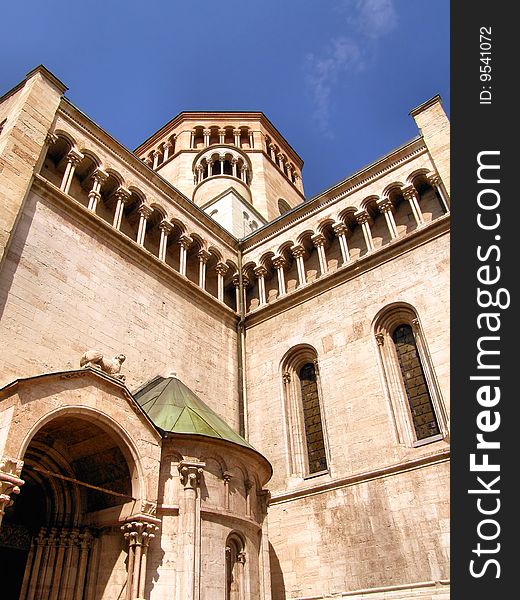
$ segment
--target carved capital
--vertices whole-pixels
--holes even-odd
[[[139,545],[144,546],[148,546],[150,542],[155,536],[156,532],[158,531],[158,527],[155,523],[151,523],[143,520],[126,522],[121,528],[125,539],[128,542],[129,546],[135,546]]]
[[[274,257],[273,256],[272,262],[273,266],[277,269],[284,268],[287,266],[287,261],[284,256],[278,255]]]
[[[332,225],[332,227],[334,232],[336,236],[346,235],[349,230],[348,226],[342,222],[337,222]]]
[[[294,257],[297,258],[304,257],[306,253],[304,246],[300,244],[301,245],[296,245],[290,248],[290,250]]]
[[[155,149],[152,154],[154,158],[159,157],[163,154],[162,153],[159,149]]]
[[[184,234],[179,238],[178,242],[180,246],[186,250],[190,247],[193,242],[192,238],[185,234]]]
[[[211,130],[207,128],[204,128],[203,131],[203,135],[205,136],[209,136],[211,134]]]
[[[153,208],[145,204],[141,204],[137,210],[140,216],[147,220],[151,217],[154,211]]]
[[[410,185],[401,189],[404,199],[409,200],[418,199],[418,193],[414,186]]]
[[[234,130],[233,128],[233,133],[236,137],[236,135],[240,135],[241,134],[241,130],[237,128],[235,128]]]
[[[267,269],[263,266],[260,265],[253,270],[254,273],[257,278],[264,278],[267,274],[268,273]]]
[[[241,167],[241,171],[244,172],[248,171],[248,166],[244,164]]]
[[[287,385],[288,384],[291,382],[291,376],[290,372],[287,371],[283,373],[282,376],[283,383]]]
[[[354,216],[358,224],[362,225],[363,224],[372,222],[370,216],[367,211],[363,210],[355,213]]]
[[[79,164],[84,157],[84,155],[74,149],[71,149],[67,155],[67,161],[72,165],[75,167]]]
[[[377,333],[376,335],[375,333],[375,338],[378,345],[379,346],[383,346],[384,344],[384,339],[385,337],[383,333]]]
[[[131,191],[123,187],[119,187],[116,191],[114,195],[116,199],[124,204],[126,204],[129,200],[131,196]]]
[[[317,234],[313,236],[312,235],[311,240],[315,247],[325,246],[326,242],[326,237],[322,234]]]
[[[202,476],[205,463],[184,461],[181,461],[178,466],[180,476],[180,480],[185,490],[188,489],[196,490]]]
[[[244,565],[246,561],[246,556],[245,552],[240,552],[237,556],[237,562],[240,564]]]
[[[164,147],[165,149],[169,149],[173,148],[173,145],[172,141],[168,141],[164,143]]]
[[[153,161],[151,157],[149,156],[147,157],[143,157],[142,160],[147,166],[152,167],[153,165]]]
[[[201,249],[197,254],[200,263],[206,264],[212,255],[206,250],[205,249]]]
[[[232,476],[231,472],[227,471],[224,471],[222,475],[222,478],[225,484],[229,484],[230,480],[231,480]]]
[[[50,146],[57,142],[59,138],[58,137],[55,133],[48,133],[45,139],[45,144],[48,146]]]
[[[224,135],[225,135],[226,131],[224,128],[219,128],[218,131],[219,136]]]
[[[159,224],[158,226],[161,232],[162,231],[167,237],[173,230],[173,226],[170,222],[165,219],[163,219]]]
[[[383,198],[378,201],[377,202],[378,207],[382,213],[391,212],[393,212],[395,208],[392,202],[389,198]]]
[[[427,176],[427,178],[429,182],[432,187],[436,188],[440,187],[441,181],[439,175],[436,173],[432,173]]]
[[[229,267],[224,263],[220,262],[219,261],[215,267],[215,269],[216,273],[223,276],[226,274],[229,269]]]
[[[5,509],[13,504],[14,500],[10,495],[16,495],[20,493],[20,487],[25,483],[19,476],[24,462],[13,459],[4,458],[0,462],[0,518],[4,513]]]
[[[108,174],[102,170],[98,168],[99,169],[96,169],[92,175],[93,179],[99,184],[102,185],[108,178]]]

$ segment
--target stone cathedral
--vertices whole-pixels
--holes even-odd
[[[312,198],[304,197],[301,158],[262,112],[182,112],[131,152],[66,99],[66,87],[42,65],[0,98],[0,561],[3,600],[314,600],[329,598],[384,600],[449,599],[449,240],[450,218],[449,123],[438,95],[412,110],[417,136]]]

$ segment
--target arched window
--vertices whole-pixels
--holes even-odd
[[[438,435],[440,431],[431,398],[412,328],[409,324],[401,324],[394,331],[392,337],[395,347],[403,381],[410,408],[412,420],[417,440],[422,440],[431,436]]]
[[[448,435],[448,414],[442,398],[420,322],[414,309],[407,304],[396,304],[386,308],[375,321],[375,335],[383,370],[385,391],[389,400],[398,441],[408,445],[417,446],[442,439]]]
[[[278,203],[278,207],[280,215],[282,215],[292,209],[286,200],[282,198],[279,198]]]
[[[245,583],[244,572],[245,556],[243,540],[237,534],[233,533],[228,536],[225,549],[226,577],[226,591],[225,600],[240,600],[245,597]]]
[[[291,350],[282,364],[283,374],[285,409],[287,421],[288,446],[290,457],[290,467],[291,473],[305,477],[328,472],[328,453],[322,403],[321,399],[318,364],[316,351],[310,346],[304,345]]]

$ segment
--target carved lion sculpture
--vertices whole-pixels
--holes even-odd
[[[121,381],[125,381],[125,376],[120,373],[122,364],[126,359],[125,355],[119,354],[112,359],[105,359],[103,354],[99,351],[95,350],[89,350],[83,354],[80,360],[80,366],[84,368],[89,367],[96,368]]]

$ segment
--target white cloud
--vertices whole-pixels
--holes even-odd
[[[329,119],[329,111],[331,94],[341,75],[358,72],[367,66],[369,53],[376,46],[379,39],[393,30],[397,24],[397,14],[392,0],[342,0],[336,7],[339,11],[346,14],[346,21],[350,26],[351,36],[333,38],[327,48],[320,53],[309,53],[306,57],[305,65],[306,81],[312,95],[314,104],[314,112],[313,116],[321,132],[328,137],[333,137]]]

